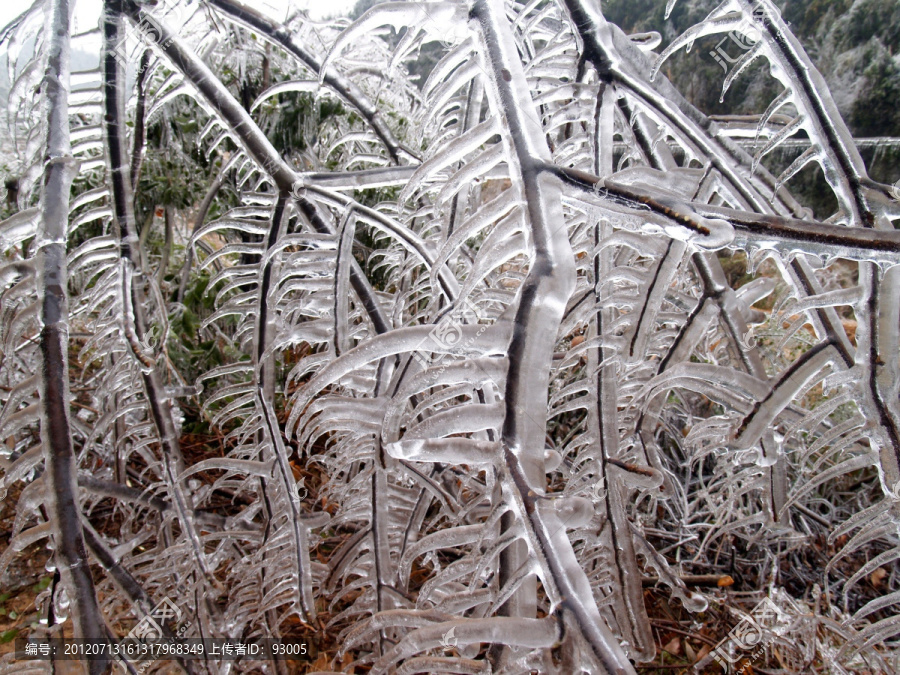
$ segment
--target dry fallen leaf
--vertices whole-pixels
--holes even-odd
[[[676,636],[669,641],[663,648],[663,650],[673,655],[679,655],[681,652],[681,645],[680,638]]]
[[[321,652],[315,661],[309,664],[309,671],[323,671],[331,669],[331,659],[325,652]]]
[[[685,640],[683,644],[684,644],[685,654],[691,662],[695,662],[697,657],[696,658],[696,653],[688,640]]]
[[[699,662],[709,654],[713,650],[709,644],[704,643],[700,650],[696,656],[696,661]]]

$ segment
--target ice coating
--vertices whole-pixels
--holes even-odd
[[[580,1],[394,3],[372,9],[356,22],[311,23],[301,12],[284,24],[236,0],[212,0],[177,29],[167,8],[109,0],[103,27],[107,45],[101,68],[77,73],[68,113],[50,124],[38,113],[53,88],[36,91],[54,44],[49,32],[27,49],[22,36],[45,16],[28,10],[10,38],[10,116],[24,155],[19,207],[0,227],[2,403],[4,492],[25,481],[5,562],[79,513],[35,516],[49,498],[46,453],[33,442],[42,419],[40,330],[65,325],[60,312],[43,313],[45,290],[69,295],[82,373],[63,368],[79,396],[68,420],[79,463],[63,482],[81,502],[85,554],[102,566],[98,611],[105,616],[128,603],[146,613],[156,595],[175,595],[203,635],[274,635],[325,607],[345,650],[374,672],[541,670],[562,649],[594,672],[626,672],[655,654],[643,594],[671,592],[692,613],[705,610],[707,591],[684,581],[736,539],[748,550],[773,550],[782,576],[791,572],[782,542],[821,536],[841,546],[830,567],[896,535],[900,413],[897,402],[900,238],[890,224],[900,213],[888,187],[872,182],[822,80],[771,4],[728,0],[651,62],[659,35],[626,35],[603,19],[601,6]],[[164,261],[181,254],[141,237],[133,205],[150,166],[142,161],[143,127],[160,122],[176,130],[187,108],[197,129],[189,152],[173,145],[173,162],[201,155],[215,167],[185,234],[189,250],[175,290]],[[659,66],[702,37],[749,29],[754,43],[723,81],[723,93],[763,59],[781,87],[763,115],[737,130],[705,119],[661,76]],[[799,172],[814,161],[822,167],[840,207],[819,221],[788,194]],[[843,629],[852,648],[887,637],[893,624],[874,620],[898,600],[893,590],[859,607]],[[286,153],[268,132],[300,98],[332,116],[302,121],[305,149]],[[221,360],[187,377],[177,326],[196,317],[196,336]],[[181,440],[195,409],[221,438],[221,454],[186,455]],[[860,474],[884,500],[852,515],[839,487]],[[896,547],[880,550],[844,579],[844,595],[897,558]],[[777,176],[770,175],[771,154],[803,131],[811,144]],[[123,523],[120,535],[92,525],[100,499],[112,499]],[[73,181],[72,198],[47,218],[61,192],[40,187],[42,172]],[[90,598],[55,591],[54,607],[73,617],[91,609]],[[141,58],[141,81],[127,80],[116,46],[126,32],[124,60]],[[427,78],[409,74],[427,46],[440,56]],[[270,75],[235,97],[231,79],[250,82],[263,62]],[[752,157],[732,141],[740,135],[762,141]],[[196,316],[196,284],[202,280],[209,305]],[[54,539],[52,569],[70,569]],[[667,590],[644,591],[649,573]]]

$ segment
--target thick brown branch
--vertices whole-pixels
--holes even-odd
[[[859,256],[862,260],[879,253],[896,254],[896,259],[900,259],[900,231],[885,231],[846,227],[770,214],[763,214],[694,202],[681,201],[600,178],[579,170],[549,165],[547,169],[559,175],[569,184],[581,188],[582,194],[594,195],[599,199],[640,213],[649,211],[695,231],[704,233],[697,216],[722,219],[730,223],[736,231],[745,233],[748,240],[762,245],[773,240],[809,245],[842,257]]]

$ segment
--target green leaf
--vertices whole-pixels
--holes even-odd
[[[32,589],[37,593],[38,593],[46,589],[51,585],[52,581],[52,576],[44,576]]]
[[[8,643],[14,639],[19,633],[18,629],[10,629],[0,634],[0,644]]]

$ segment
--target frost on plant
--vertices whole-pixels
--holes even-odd
[[[19,494],[14,531],[0,569],[35,542],[45,541],[60,579],[39,600],[51,635],[69,616],[76,636],[102,638],[172,597],[198,637],[249,638],[331,631],[342,649],[329,667],[347,672],[628,673],[657,653],[643,591],[648,577],[698,617],[718,597],[684,582],[736,550],[755,551],[760,592],[797,623],[772,638],[789,658],[842,672],[888,659],[900,594],[894,572],[867,604],[849,607],[854,587],[900,558],[900,234],[900,203],[891,187],[872,181],[820,75],[769,0],[729,0],[658,53],[659,36],[626,35],[590,0],[392,2],[375,6],[355,21],[316,22],[296,11],[283,23],[238,0],[178,4],[107,0],[95,31],[73,35],[67,0],[38,0],[3,34],[12,82],[7,114],[20,174],[18,204],[1,226],[3,492]],[[745,37],[739,61],[724,75],[723,93],[753,62],[764,61],[778,86],[769,108],[755,119],[756,155],[735,140],[742,130],[712,121],[691,106],[663,75],[666,61],[695,40],[737,32]],[[818,220],[790,194],[791,179],[811,163],[818,164],[839,206]],[[814,592],[787,595],[781,580],[799,550],[830,547]],[[780,176],[769,172],[766,156],[797,133],[810,145]],[[190,672],[279,671],[277,663],[183,661]],[[96,67],[69,72],[73,42],[97,51]],[[746,259],[749,281],[737,288],[722,265]],[[200,451],[187,440],[199,424],[219,442]],[[183,170],[185,186],[162,179]],[[436,47],[438,62],[416,68]]]

